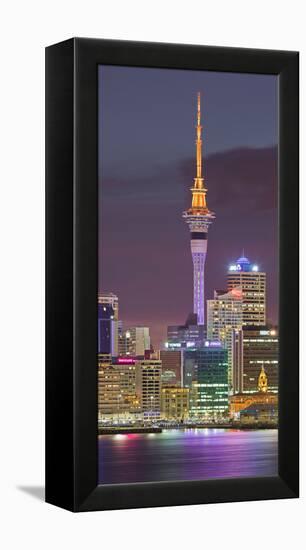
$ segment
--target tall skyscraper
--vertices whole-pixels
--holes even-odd
[[[98,295],[98,304],[102,304],[106,305],[106,304],[110,305],[113,309],[114,313],[114,318],[117,322],[119,318],[119,303],[117,295],[111,292],[99,292]]]
[[[253,264],[243,255],[238,260],[229,266],[227,277],[228,292],[237,287],[241,288],[242,292],[243,324],[245,326],[262,326],[266,324],[266,273],[259,271],[257,264]]]
[[[242,329],[242,292],[241,288],[237,287],[225,293],[214,292],[214,299],[207,300],[207,340],[217,340],[225,342],[230,339],[232,329]]]
[[[102,293],[98,293],[98,353],[108,353],[114,356],[118,356],[118,313],[119,309],[118,304],[118,297],[114,294],[110,292],[106,292]]]
[[[215,291],[213,300],[207,300],[207,339],[221,341],[228,350],[228,363],[229,385],[230,391],[234,391],[234,385],[237,392],[237,385],[239,373],[234,373],[234,366],[239,367],[239,362],[234,362],[234,358],[239,359],[235,352],[235,342],[234,338],[238,337],[237,332],[241,331],[242,327],[243,313],[242,291],[240,287],[235,287],[226,293]]]
[[[111,305],[107,304],[102,304],[98,303],[98,354],[108,354],[113,355],[115,354],[114,337],[114,311]]]
[[[207,248],[207,235],[209,226],[215,217],[214,213],[209,210],[206,203],[206,195],[207,189],[204,183],[204,178],[202,172],[202,137],[201,114],[200,93],[198,93],[197,100],[197,115],[196,138],[196,176],[194,179],[194,183],[191,189],[192,193],[192,203],[191,208],[183,212],[183,217],[188,225],[191,237],[191,249],[193,264],[193,311],[197,316],[197,323],[203,326],[205,321],[204,306],[205,301],[204,298],[205,287],[204,280],[204,273]]]

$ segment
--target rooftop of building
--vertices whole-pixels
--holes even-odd
[[[228,270],[229,273],[242,272],[260,272],[259,266],[255,263],[251,263],[249,259],[244,255],[244,250],[242,254],[236,261],[235,261],[230,264]]]

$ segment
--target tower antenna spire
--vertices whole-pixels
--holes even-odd
[[[201,186],[198,188],[203,188],[202,171],[202,137],[201,114],[201,94],[202,93],[198,92],[197,97],[197,116],[196,137],[197,135],[196,144],[196,153],[197,173],[196,178]]]

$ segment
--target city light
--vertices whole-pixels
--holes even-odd
[[[222,345],[220,341],[205,341],[204,345],[206,346],[204,347],[221,347]]]
[[[168,326],[167,339],[157,346],[150,341],[149,327],[135,327],[130,324],[124,326],[118,316],[118,302],[100,302],[99,314],[105,325],[99,324],[99,351],[99,360],[98,364],[99,422],[107,422],[117,430],[124,425],[124,430],[134,425],[133,429],[153,436],[154,430],[175,429],[191,425],[195,429],[203,424],[221,428],[220,423],[232,428],[232,421],[240,422],[240,414],[253,415],[251,422],[258,421],[255,413],[247,409],[252,405],[263,405],[263,392],[269,405],[278,403],[271,394],[278,392],[277,371],[277,356],[278,344],[277,331],[268,329],[266,317],[266,275],[257,264],[251,263],[244,253],[223,266],[223,283],[221,277],[208,286],[213,295],[206,300],[205,268],[209,227],[215,217],[206,204],[206,188],[202,174],[202,148],[200,114],[200,97],[198,97],[198,118],[196,147],[197,171],[192,190],[192,206],[182,214],[189,228],[193,269],[193,300],[185,323]],[[113,294],[107,293],[107,298],[113,300]],[[165,318],[160,318],[159,323],[165,322]],[[101,315],[101,309],[108,314]],[[277,423],[277,415],[272,422]],[[205,315],[207,302],[207,320]]]

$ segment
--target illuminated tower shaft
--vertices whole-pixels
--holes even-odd
[[[192,193],[192,207],[183,213],[183,217],[188,225],[191,236],[191,250],[193,262],[193,311],[197,316],[197,324],[204,325],[205,320],[204,313],[205,309],[204,304],[205,279],[204,274],[207,249],[207,235],[209,226],[215,217],[214,213],[207,208],[206,201],[206,194],[207,190],[204,184],[204,178],[202,175],[202,137],[201,114],[200,93],[198,93],[197,100],[197,115],[196,138],[196,176],[194,179],[194,184],[191,189]]]

